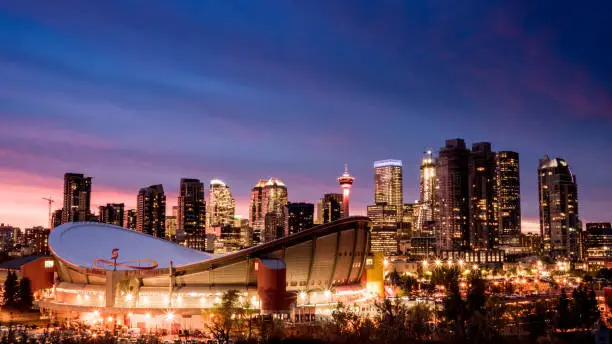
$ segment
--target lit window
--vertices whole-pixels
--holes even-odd
[[[53,268],[54,266],[54,261],[52,260],[45,260],[44,263],[44,268]]]

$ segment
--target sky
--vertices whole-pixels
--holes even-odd
[[[608,23],[612,4],[608,1],[412,1],[33,1],[0,1],[0,222],[22,227],[48,223],[47,196],[61,201],[64,172],[80,172],[93,177],[92,208],[108,202],[124,202],[134,208],[139,187],[163,183],[170,207],[175,204],[180,177],[224,180],[232,189],[239,213],[246,217],[250,190],[260,178],[278,177],[288,185],[290,201],[315,202],[323,193],[340,191],[336,179],[346,164],[356,178],[351,201],[353,214],[364,214],[366,205],[373,202],[373,161],[392,158],[404,161],[404,202],[418,199],[419,161],[423,151],[442,147],[446,139],[460,137],[470,143],[490,140],[495,151],[510,150],[520,152],[523,230],[537,230],[537,164],[544,155],[566,158],[579,183],[579,211],[583,221],[612,221],[612,26]]]

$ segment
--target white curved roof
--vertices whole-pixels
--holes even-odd
[[[59,258],[75,265],[88,268],[94,268],[94,260],[99,258],[111,261],[112,249],[119,248],[118,263],[133,260],[145,259],[157,261],[159,268],[168,268],[171,260],[174,266],[180,266],[207,260],[215,257],[214,255],[181,246],[165,240],[121,227],[108,224],[89,222],[73,222],[64,224],[53,229],[49,236],[49,246],[53,253]],[[117,267],[117,270],[128,270],[128,268]]]

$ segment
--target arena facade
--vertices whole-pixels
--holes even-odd
[[[220,256],[194,250],[141,233],[112,225],[96,223],[68,223],[55,228],[50,234],[49,245],[55,264],[56,276],[54,285],[40,302],[41,311],[57,318],[68,318],[92,324],[108,322],[144,329],[159,328],[201,328],[204,322],[203,311],[216,307],[224,293],[230,290],[237,290],[244,304],[261,314],[271,314],[294,319],[311,318],[317,313],[329,311],[330,306],[337,302],[359,302],[382,294],[382,276],[365,272],[378,260],[369,255],[370,222],[367,217],[350,217],[335,222],[319,226],[260,245]]]

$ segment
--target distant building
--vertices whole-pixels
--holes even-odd
[[[6,225],[2,224],[0,226],[0,252],[9,252],[14,249],[15,241],[15,232],[19,230],[17,230],[11,226]]]
[[[487,142],[472,143],[472,150],[469,156],[468,172],[469,198],[469,223],[470,231],[469,242],[466,248],[479,249],[492,249],[498,242],[497,203],[496,162],[496,154],[491,151],[491,144]]]
[[[177,227],[177,217],[175,216],[166,216],[166,237],[168,240],[175,241],[176,237]]]
[[[437,180],[436,175],[436,159],[433,157],[431,149],[424,154],[421,160],[420,173],[420,196],[418,204],[417,216],[412,230],[421,231],[426,223],[437,220],[439,214],[437,214],[436,191]]]
[[[343,195],[338,193],[326,193],[317,203],[317,212],[318,224],[324,224],[332,222],[338,220],[342,218],[342,207]]]
[[[396,255],[398,252],[397,229],[392,227],[391,228],[380,228],[372,229],[371,234],[371,252],[382,252],[385,256],[389,256]]]
[[[397,207],[395,206],[391,206],[385,203],[379,203],[367,206],[367,216],[372,220],[372,229],[385,228],[387,229],[392,228],[396,231],[398,227],[397,218],[398,220]],[[402,209],[403,212],[403,206]]]
[[[159,184],[140,189],[137,198],[137,215],[136,230],[160,238],[165,238],[165,219],[166,197],[162,185]]]
[[[124,203],[109,203],[104,206],[99,206],[99,222],[104,223],[111,224],[122,227],[124,222]]]
[[[90,211],[92,177],[85,177],[83,174],[69,173],[64,174],[64,193],[62,217],[62,223],[70,222],[85,221],[89,221]]]
[[[264,188],[266,184],[266,180],[260,179],[256,185],[252,189],[249,209],[251,226],[253,230],[252,236],[253,234],[252,243],[257,245],[261,240],[261,232],[263,231],[265,223],[265,213],[263,212],[264,192]]]
[[[608,222],[603,223],[586,223],[586,230],[583,235],[584,239],[584,257],[591,269],[612,268],[612,224]]]
[[[220,233],[216,238],[214,244],[214,248],[213,252],[216,254],[224,254],[234,252],[239,250],[242,248],[241,237],[241,229],[234,227],[230,225],[220,226]]]
[[[137,210],[135,209],[129,209],[125,211],[124,219],[124,223],[123,227],[134,230],[138,229],[137,228]]]
[[[48,238],[50,231],[48,228],[37,226],[38,227],[26,228],[25,231],[25,244],[29,250],[29,254],[38,255],[49,255],[48,242]]]
[[[196,249],[202,249],[202,244],[204,235],[206,215],[206,205],[204,197],[204,184],[197,179],[182,178],[180,181],[180,188],[178,200],[177,229],[185,230],[184,231],[188,241],[193,243],[186,246]],[[197,247],[191,246],[195,244]],[[188,237],[195,237],[191,239]]]
[[[310,228],[314,226],[313,220],[314,218],[314,204],[308,203],[287,203],[285,211],[286,217],[285,234],[288,235],[294,234]]]
[[[235,201],[232,197],[231,189],[222,180],[216,179],[212,179],[210,183],[208,202],[206,204],[206,228],[218,226],[232,225],[235,213]]]
[[[520,190],[520,176],[519,153],[508,151],[502,151],[497,153],[496,168],[497,197],[498,199],[498,213],[499,233],[504,244],[517,245],[521,232],[521,213]]]
[[[469,247],[470,232],[469,227],[469,197],[468,168],[470,152],[467,148],[463,139],[452,139],[445,142],[445,147],[440,149],[436,170],[436,175],[438,179],[437,198],[439,203],[440,219],[440,231],[436,233],[437,241],[437,246],[439,250],[449,250]]]
[[[402,160],[387,159],[389,160],[374,161],[374,197],[375,203],[386,203],[388,207],[396,207],[396,214],[395,223],[399,222],[402,211],[403,201],[403,188],[402,165]]]
[[[538,180],[540,219],[540,227],[544,252],[554,257],[559,256],[568,257],[575,260],[579,258],[580,253],[579,244],[580,231],[578,213],[578,192],[575,175],[571,171],[566,161],[560,158],[551,159],[546,155],[540,162],[538,170]]]
[[[52,214],[52,221],[51,219],[52,224],[52,228],[54,228],[62,224],[62,209],[56,209]]]

